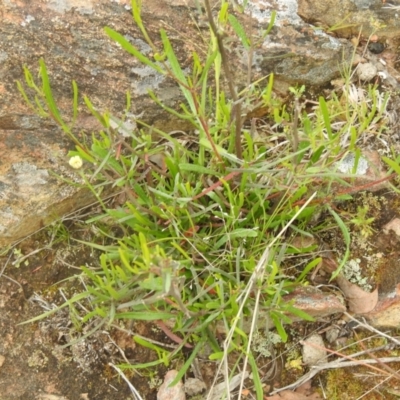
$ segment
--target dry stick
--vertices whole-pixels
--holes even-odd
[[[187,348],[188,348],[192,349],[193,347],[194,346],[188,343],[184,343],[184,339],[175,334],[166,326],[162,320],[158,320],[154,322],[170,339],[179,345],[181,345]]]
[[[22,285],[17,281],[10,277],[6,275],[4,275],[4,272],[6,268],[10,261],[13,254],[13,252],[10,252],[10,254],[2,268],[0,272],[0,278],[3,277],[9,280],[19,286],[22,291],[21,293],[24,293]],[[24,296],[25,298],[25,295]]]
[[[339,192],[334,196],[327,197],[322,199],[318,199],[314,201],[313,205],[316,204],[326,204],[332,202],[334,198],[347,194],[351,194],[359,191],[364,190],[384,182],[394,177],[398,174],[393,173],[380,179],[376,180],[373,178],[363,177],[364,180],[370,180],[373,182],[369,182],[363,185],[358,186],[349,188]],[[299,200],[292,204],[296,206],[303,204],[304,200]],[[344,175],[343,178],[348,178],[346,177],[354,178],[354,176],[348,176]],[[268,199],[272,197],[271,196],[266,198]]]
[[[359,344],[363,349],[365,351],[374,359],[381,365],[381,367],[398,379],[399,379],[400,382],[400,374],[396,371],[387,365],[381,362],[381,361],[379,358],[372,354],[372,352],[368,349],[366,347],[363,342],[359,342]],[[355,335],[358,340],[359,340],[359,338],[356,332],[354,332]]]
[[[191,201],[196,200],[204,196],[218,187],[222,185],[222,183],[227,182],[237,175],[241,174],[241,171],[233,171],[224,177],[219,179],[218,181],[202,191],[202,192],[193,197],[192,197]]]
[[[211,29],[214,34],[216,38],[220,54],[225,75],[233,102],[232,112],[235,116],[235,142],[236,156],[240,159],[242,158],[241,135],[241,126],[242,122],[241,117],[241,102],[237,100],[239,99],[232,79],[232,75],[230,70],[228,57],[223,43],[223,39],[219,32],[214,20],[211,9],[210,5],[209,0],[204,0],[208,20],[210,24]]]
[[[314,347],[320,349],[322,349],[332,354],[340,356],[342,358],[333,361],[312,366],[310,371],[293,383],[284,387],[275,390],[270,394],[275,394],[285,390],[290,390],[295,389],[314,377],[318,372],[328,369],[356,366],[364,366],[382,373],[388,374],[384,371],[369,364],[395,362],[400,362],[400,357],[389,357],[358,360],[354,358],[372,351],[376,350],[374,349],[367,351],[361,351],[350,356],[345,355],[339,352],[319,346],[315,344],[307,343],[300,341],[301,344]],[[351,361],[342,361],[346,359]]]
[[[368,354],[368,351],[364,350],[360,352],[356,353],[351,356],[343,354],[338,351],[337,351],[320,346],[316,344],[302,341],[300,341],[300,344],[305,345],[316,348],[320,350],[324,350],[332,354],[338,355],[342,358],[338,360],[336,360],[332,363],[337,362],[341,364],[339,365],[343,365],[347,364],[341,360],[346,359],[347,359],[351,362],[355,362],[356,364],[354,365],[363,365],[364,360],[358,360],[354,357],[358,357],[359,355]],[[379,369],[380,368],[370,366],[369,368],[370,368],[379,372],[383,373],[386,372]],[[375,357],[375,361],[378,362],[377,360]]]
[[[395,344],[400,346],[400,341],[382,332],[368,324],[367,324],[364,319],[364,323],[357,319],[352,316],[346,312],[344,312],[344,315],[354,321],[358,323],[359,325],[360,326],[366,329],[384,337],[395,343]]]
[[[297,388],[314,377],[318,373],[324,370],[329,369],[333,369],[346,367],[359,366],[366,366],[372,369],[375,369],[383,373],[383,371],[370,365],[378,362],[374,359],[363,359],[365,360],[345,361],[335,361],[319,365],[313,366],[309,372],[292,384],[286,386],[281,388],[277,389],[270,393],[272,395],[280,392],[286,390],[293,390]],[[386,357],[378,359],[382,362],[388,363],[389,362],[400,362],[400,357]]]
[[[359,397],[355,400],[360,400],[367,395],[372,392],[380,386],[384,384],[386,382],[392,378],[392,376],[388,376],[380,382],[376,384],[368,390],[368,391],[364,393]]]

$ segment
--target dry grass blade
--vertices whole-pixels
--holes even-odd
[[[213,387],[210,391],[209,395],[207,396],[212,400],[217,400],[221,399],[224,394],[227,390],[225,382],[221,382]],[[249,372],[244,371],[240,373],[231,378],[230,382],[229,383],[229,393],[236,389],[245,378],[246,380],[249,376]]]
[[[133,395],[133,398],[136,400],[143,400],[143,399],[134,387],[130,382],[129,380],[121,370],[113,364],[111,363],[109,363],[110,366],[116,370],[121,377],[122,377],[129,387]]]

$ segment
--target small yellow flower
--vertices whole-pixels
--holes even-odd
[[[74,156],[70,158],[69,163],[69,164],[72,168],[77,169],[81,168],[83,164],[83,162],[80,156]]]

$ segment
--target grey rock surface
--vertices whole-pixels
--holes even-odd
[[[366,37],[374,33],[383,38],[399,39],[400,33],[400,2],[397,0],[391,0],[389,3],[381,0],[321,0],[317,1],[311,0],[298,0],[298,12],[301,17],[308,22],[326,29],[332,29],[333,32],[343,37],[361,34]]]

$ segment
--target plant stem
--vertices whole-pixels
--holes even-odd
[[[233,76],[230,70],[228,56],[225,49],[222,36],[220,34],[213,18],[209,0],[204,0],[206,10],[208,19],[211,29],[217,40],[218,47],[220,52],[221,56],[222,63],[225,75],[233,102],[232,113],[234,114],[235,124],[235,144],[236,156],[240,159],[242,158],[241,135],[242,122],[241,117],[241,103],[242,102],[238,101],[238,96],[234,84],[232,77]]]

